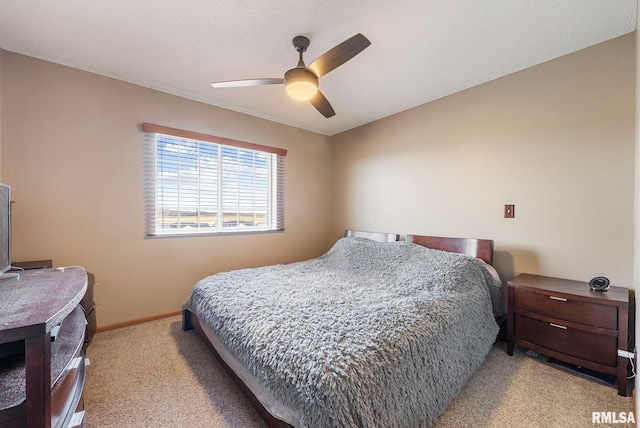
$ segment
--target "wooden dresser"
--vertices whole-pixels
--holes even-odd
[[[94,297],[94,286],[96,285],[95,276],[91,273],[87,273],[87,288],[85,294],[80,302],[80,306],[83,310],[86,321],[86,330],[85,343],[83,347],[85,353],[97,330],[97,321]]]
[[[82,268],[70,268],[63,270],[27,270],[20,273],[20,278],[0,279],[0,427],[62,427],[83,426],[83,407],[82,394],[85,372],[84,346],[86,333],[86,321],[84,312],[79,303],[85,295],[87,284],[87,275]]]
[[[628,351],[628,335],[630,306],[629,290],[621,287],[610,287],[606,292],[592,291],[589,287],[589,283],[528,274],[521,274],[508,282],[508,307],[507,330],[508,354],[513,355],[515,344],[561,361],[596,371],[616,376],[619,395],[627,396],[627,359],[618,355],[618,349]]]

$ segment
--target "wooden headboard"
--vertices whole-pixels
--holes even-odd
[[[346,230],[344,237],[351,237],[364,238],[380,242],[393,242],[399,240],[399,234],[376,232],[371,232],[352,230]]]
[[[429,248],[458,253],[466,254],[481,259],[492,266],[493,259],[493,240],[469,238],[455,238],[415,235],[406,235],[406,242],[417,244]]]

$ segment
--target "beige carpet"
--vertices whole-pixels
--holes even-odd
[[[85,389],[86,427],[197,427],[222,428],[265,427],[263,422],[193,331],[183,332],[179,316],[97,334],[87,352],[92,364],[88,367]],[[549,366],[518,352],[512,357],[506,355],[504,343],[497,343],[483,364],[435,424],[436,428],[457,427],[602,427],[606,424],[592,425],[592,412],[629,412],[633,410],[632,399],[618,396],[614,388],[581,378]],[[625,424],[613,424],[609,426],[621,427]]]

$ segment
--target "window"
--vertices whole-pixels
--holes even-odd
[[[163,236],[284,230],[283,168],[285,150],[145,123],[141,126],[149,137],[148,153],[153,161],[148,162],[145,187],[146,199],[146,232],[148,236]]]

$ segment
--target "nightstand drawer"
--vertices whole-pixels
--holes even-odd
[[[616,345],[617,337],[596,334],[572,328],[567,328],[560,323],[556,325],[515,314],[515,335],[520,339],[554,351],[613,367],[617,365]]]
[[[514,306],[516,310],[521,309],[538,314],[586,325],[614,330],[617,330],[618,311],[616,306],[601,305],[569,299],[565,299],[538,293],[529,292],[521,289],[516,289],[514,295]]]

